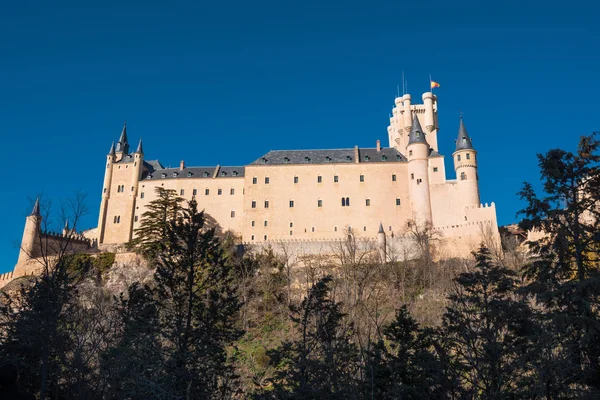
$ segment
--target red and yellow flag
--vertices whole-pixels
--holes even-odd
[[[440,84],[434,81],[430,81],[431,90],[432,89],[441,87],[440,86]]]

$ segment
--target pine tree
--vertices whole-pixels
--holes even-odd
[[[291,318],[295,326],[296,340],[285,342],[270,354],[272,360],[279,368],[273,380],[273,391],[265,393],[264,397],[283,399],[351,399],[357,396],[359,384],[356,380],[359,368],[357,348],[350,341],[350,327],[343,327],[343,315],[340,310],[340,305],[331,298],[330,284],[332,279],[329,275],[313,285],[299,307],[292,306]]]
[[[556,149],[538,156],[545,197],[539,198],[530,183],[525,183],[520,195],[527,203],[527,207],[520,212],[526,217],[521,223],[522,228],[542,233],[542,238],[529,243],[533,259],[525,266],[524,275],[528,283],[527,290],[532,293],[543,307],[539,321],[543,334],[538,342],[540,358],[538,362],[540,371],[541,391],[551,398],[578,396],[600,396],[600,284],[600,165],[599,142],[595,134],[581,137],[577,153]]]
[[[522,397],[529,393],[528,378],[531,374],[531,368],[528,362],[530,325],[531,313],[526,303],[515,297],[516,289],[515,271],[491,264],[490,252],[482,246],[475,255],[476,260],[475,271],[458,275],[454,293],[449,296],[450,303],[444,316],[441,335],[447,347],[451,365],[454,370],[450,375],[457,375],[463,394],[467,398],[490,399],[504,399]]]

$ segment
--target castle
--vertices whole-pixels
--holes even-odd
[[[499,242],[495,205],[481,205],[478,178],[478,156],[461,116],[453,159],[457,179],[447,179],[443,157],[438,150],[438,99],[431,91],[422,95],[423,104],[413,104],[410,94],[396,98],[388,129],[389,147],[381,147],[379,139],[374,148],[358,148],[319,150],[290,150],[270,151],[246,166],[189,167],[182,160],[178,168],[166,168],[157,160],[146,160],[141,139],[135,151],[131,152],[125,125],[116,146],[112,145],[106,159],[98,228],[85,232],[86,239],[101,250],[119,249],[133,237],[149,202],[156,198],[155,188],[173,189],[186,200],[195,197],[199,206],[215,219],[223,231],[233,231],[245,243],[258,245],[280,241],[299,243],[324,243],[339,240],[349,228],[358,235],[381,242],[399,236],[410,227],[429,227],[440,235],[447,256],[467,256],[488,235]],[[28,220],[21,252],[35,233],[33,222]],[[19,265],[28,257],[23,255],[12,274],[18,276]]]

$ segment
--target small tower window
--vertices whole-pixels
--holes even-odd
[[[370,199],[366,199],[366,205],[368,208],[371,204]]]
[[[218,192],[217,193],[218,195],[222,195],[222,189],[220,188],[218,188]]]
[[[294,200],[290,200],[289,203],[289,207],[292,208],[294,207]]]
[[[461,161],[461,156],[459,155],[457,155],[457,161]]]
[[[421,184],[422,183],[422,179],[420,178],[417,179],[417,184]]]
[[[252,182],[252,184],[257,184],[257,177],[253,177]]]
[[[318,207],[322,207],[322,200],[320,199],[318,199]]]
[[[433,170],[433,172],[438,172],[438,167],[434,167]]]
[[[185,193],[184,189],[181,189],[180,191],[180,195],[183,196]]]
[[[334,232],[337,232],[337,226],[334,227]]]
[[[267,235],[264,235],[264,239],[266,242],[267,238]]]
[[[466,174],[465,172],[461,172],[460,177],[461,180],[466,180],[467,178]]]
[[[235,216],[235,210],[232,210],[230,216],[231,214],[231,218],[234,218]]]
[[[232,188],[230,190],[230,195],[234,195],[235,194],[235,190],[236,189]]]
[[[467,153],[466,155],[466,159],[469,160],[470,158],[470,153]]]
[[[254,241],[255,237],[254,235],[251,235],[251,240]]]
[[[138,222],[138,218],[137,214],[134,218],[134,221],[137,222]]]
[[[401,201],[400,198],[396,198],[396,206],[400,206],[401,205]]]
[[[397,180],[396,175],[397,174],[392,174],[392,181],[395,182]]]
[[[411,150],[409,150],[409,156],[412,156],[413,155],[413,151]]]
[[[270,180],[269,181],[269,177],[265,177],[264,182],[265,184],[269,184]]]
[[[265,228],[266,227],[268,226],[268,222],[266,219],[263,224]]]
[[[251,226],[254,227],[255,226],[255,222],[253,219],[251,222]]]
[[[364,175],[360,175],[359,180],[361,181],[359,182],[364,182]]]
[[[193,193],[192,191],[193,196],[196,196],[197,194],[197,189],[193,189]]]
[[[365,225],[363,228],[363,231],[366,231],[367,230]]]
[[[207,195],[208,196],[210,191],[209,190],[207,187],[205,190],[205,195]]]
[[[264,203],[264,208],[269,208],[269,200],[265,200]]]
[[[293,231],[291,229],[289,232],[290,237],[291,236],[293,235]]]
[[[412,180],[414,180],[414,173],[410,173],[412,174],[410,175]]]
[[[254,208],[252,209],[256,208],[256,202],[254,199],[251,203],[251,208]]]
[[[289,225],[291,229],[293,226],[293,222],[289,222],[291,223]]]
[[[339,181],[338,176],[336,175],[334,175],[334,183],[338,183]]]
[[[298,178],[296,175],[294,178],[294,184],[297,184],[298,182]]]
[[[322,176],[319,175],[317,178],[317,183],[322,183]]]

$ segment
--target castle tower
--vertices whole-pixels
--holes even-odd
[[[453,155],[454,163],[461,201],[463,206],[475,206],[480,204],[480,199],[478,182],[477,163],[477,152],[473,149],[472,141],[468,134],[461,115],[458,136],[456,143],[456,149]]]
[[[110,198],[112,178],[113,172],[113,166],[116,161],[115,145],[113,141],[109,152],[107,155],[106,167],[102,192],[102,198],[100,208],[99,220],[98,225],[99,232],[98,239],[98,243],[101,244],[104,242],[104,236],[106,225],[106,216],[108,204]]]
[[[381,263],[385,263],[387,259],[386,235],[382,224],[382,223],[380,222],[379,230],[377,236],[378,251]]]
[[[17,265],[39,255],[39,251],[35,248],[40,246],[39,238],[40,228],[42,218],[40,212],[39,198],[37,198],[32,211],[30,215],[26,217],[26,220]]]
[[[127,136],[126,127],[126,123],[125,123],[120,137],[116,147],[116,162],[122,160],[124,156],[128,154],[129,150],[129,146]]]
[[[407,147],[408,157],[408,171],[409,193],[412,206],[413,217],[416,224],[420,226],[424,226],[432,223],[432,213],[431,206],[428,168],[430,147],[425,137],[425,133],[422,128],[416,114],[415,115],[412,124]]]

